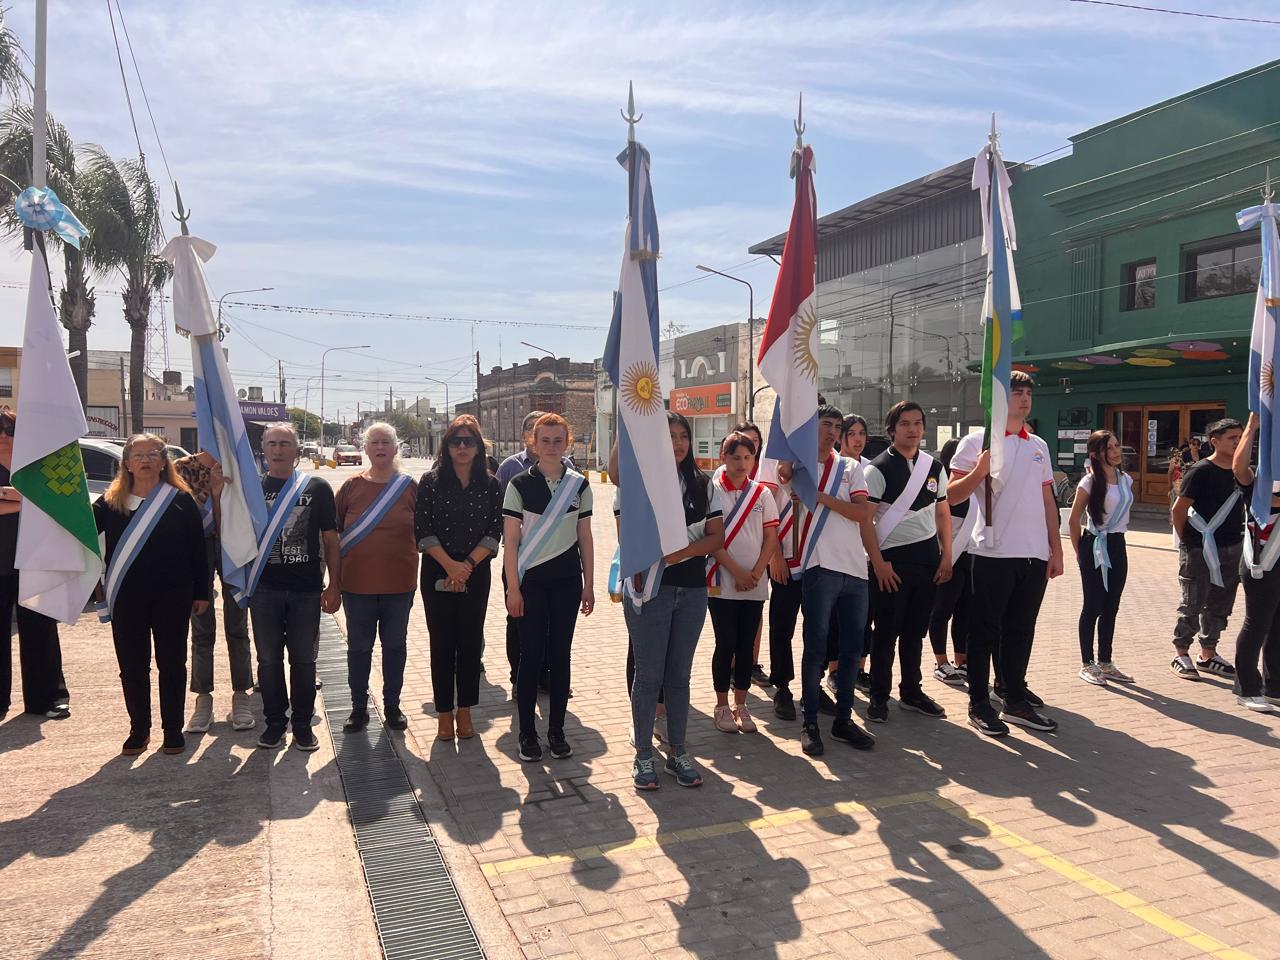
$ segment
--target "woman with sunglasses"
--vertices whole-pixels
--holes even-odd
[[[17,628],[21,667],[21,683],[24,712],[54,719],[65,719],[70,716],[69,697],[62,671],[61,651],[56,621],[20,605],[16,607]],[[18,599],[19,577],[15,564],[21,494],[9,483],[16,419],[13,411],[7,406],[0,406],[0,719],[5,716],[11,705],[12,677],[11,645],[13,612]]]
[[[98,531],[105,535],[106,561],[104,600],[98,607],[110,622],[131,727],[121,755],[134,756],[146,750],[152,724],[150,674],[153,644],[157,666],[164,754],[178,754],[184,750],[183,722],[189,621],[192,613],[203,614],[208,607],[208,571],[201,512],[167,455],[165,441],[154,434],[131,435],[123,449],[120,470],[104,494],[92,505]]]
[[[415,538],[423,556],[420,581],[430,641],[430,659],[439,740],[468,739],[475,735],[470,710],[478,701],[484,624],[491,579],[490,562],[497,551],[502,529],[502,487],[487,467],[484,442],[478,420],[466,414],[455,417],[442,438],[441,454],[433,469],[424,474],[419,482],[415,515]]]

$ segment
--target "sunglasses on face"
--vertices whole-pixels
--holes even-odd
[[[450,438],[449,442],[449,446],[454,449],[463,448],[471,448],[476,446],[477,442],[476,438],[471,436],[460,435]]]

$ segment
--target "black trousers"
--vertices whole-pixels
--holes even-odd
[[[971,570],[972,556],[966,552],[953,562],[952,579],[936,587],[934,603],[929,622],[929,634],[932,651],[936,656],[947,656],[947,636],[949,623],[953,648],[957,655],[966,655],[970,626]]]
[[[998,662],[997,678],[1009,706],[1025,705],[1026,674],[1034,638],[1036,621],[1046,588],[1047,561],[1030,558],[995,558],[975,556],[972,562],[972,614],[967,667],[970,695],[970,710],[989,707],[988,685],[990,660],[994,652]]]
[[[535,710],[542,664],[546,661],[549,671],[549,705],[547,717],[548,733],[563,731],[571,680],[571,649],[583,588],[581,576],[548,580],[525,581],[521,592],[524,602],[524,615],[517,620],[520,632],[520,658],[517,679],[517,704],[521,737],[536,736]]]
[[[517,619],[512,617],[508,614],[505,619],[505,639],[506,653],[510,671],[510,681],[514,688],[517,683],[518,672],[521,658],[521,650],[520,633]],[[547,682],[547,666],[545,662],[541,666],[542,679],[545,686]],[[505,600],[507,585],[505,569],[502,574],[502,582]]]
[[[1240,581],[1244,589],[1246,603],[1244,621],[1236,643],[1235,664],[1236,669],[1235,692],[1237,696],[1267,696],[1280,697],[1280,563],[1260,579],[1254,579],[1243,561],[1240,567]],[[1260,653],[1264,669],[1259,674],[1258,665]]]
[[[484,634],[484,624],[491,584],[491,562],[477,564],[467,582],[465,591],[460,593],[442,592],[435,589],[435,571],[424,564],[421,586],[430,643],[430,659],[434,704],[437,713],[450,713],[457,707],[469,708],[478,702],[481,653]]]
[[[68,703],[69,697],[62,671],[62,659],[56,621],[24,607],[16,606],[16,615],[20,662],[20,674],[24,712],[43,715],[56,703]],[[0,576],[0,714],[11,706],[12,683],[12,655],[11,651],[13,620],[18,591],[18,574]]]
[[[1096,626],[1097,640],[1097,663],[1111,663],[1115,625],[1121,598],[1126,584],[1128,571],[1126,546],[1124,534],[1115,532],[1107,536],[1107,546],[1112,566],[1108,574],[1107,587],[1102,580],[1103,568],[1095,566],[1094,555],[1095,536],[1085,531],[1081,538],[1078,559],[1083,591],[1083,605],[1078,624],[1078,632],[1082,663],[1094,662],[1094,635]]]
[[[937,570],[936,565],[893,562],[893,568],[902,581],[895,592],[877,589],[874,602],[871,648],[871,700],[878,702],[887,701],[891,686],[894,655],[897,646],[900,663],[899,698],[909,698],[921,694],[921,674],[920,663],[924,635],[927,631],[936,590],[933,580]]]
[[[769,620],[769,635],[770,679],[776,688],[785,689],[795,678],[795,670],[792,644],[802,600],[802,581],[793,577],[784,583],[771,579],[771,585],[768,614]]]
[[[734,689],[744,691],[750,688],[753,663],[754,639],[762,621],[764,600],[744,600],[709,597],[708,607],[715,637],[715,644],[712,660],[713,689],[718,693],[728,693],[731,680]]]
[[[111,628],[131,732],[146,734],[152,725],[150,670],[153,646],[158,676],[161,726],[166,735],[182,732],[187,672],[187,645],[192,602],[192,591],[189,587],[150,593],[143,589],[120,595],[112,612]]]

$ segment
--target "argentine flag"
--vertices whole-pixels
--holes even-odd
[[[993,138],[976,156],[971,187],[979,191],[983,218],[983,251],[988,257],[988,273],[984,304],[984,352],[980,395],[985,413],[984,449],[990,449],[991,475],[995,484],[1001,483],[1004,463],[1004,436],[1008,415],[1012,366],[1012,345],[1021,325],[1021,304],[1013,262],[1016,238],[1009,193],[1011,182],[995,142],[993,122]]]
[[[1280,340],[1277,336],[1277,320],[1280,313],[1280,239],[1277,235],[1277,207],[1269,198],[1264,204],[1241,211],[1236,218],[1241,230],[1259,227],[1261,232],[1262,261],[1251,338],[1248,378],[1249,408],[1259,416],[1259,451],[1257,473],[1251,504],[1254,516],[1264,524],[1272,512],[1271,497],[1272,484],[1280,477],[1280,418],[1276,417],[1275,372],[1280,360]]]
[[[659,249],[658,230],[649,174],[650,154],[633,139],[617,160],[629,173],[630,197],[620,281],[603,361],[618,394],[619,506],[620,576],[625,579],[654,568],[666,556],[689,544],[680,488],[661,389],[658,362],[659,318],[656,265]],[[649,595],[658,584],[647,581],[644,594]]]
[[[773,460],[793,463],[793,490],[811,511],[817,506],[817,363],[816,266],[817,242],[816,197],[813,180],[813,150],[807,146],[798,146],[792,153],[792,175],[796,182],[795,203],[758,359],[761,375],[778,395],[764,454]]]
[[[175,324],[191,336],[194,389],[200,453],[209,455],[220,464],[226,483],[219,497],[222,575],[227,584],[243,592],[247,585],[247,569],[258,555],[258,540],[267,523],[267,511],[256,466],[231,376],[217,338],[217,323],[211,308],[202,262],[210,259],[217,248],[203,239],[185,235],[172,238],[161,254],[174,265],[173,294]]]

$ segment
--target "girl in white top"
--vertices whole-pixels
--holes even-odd
[[[866,420],[860,415],[850,414],[844,417],[842,424],[840,454],[856,461],[865,469],[871,461],[862,455],[869,440]],[[830,658],[826,683],[833,697],[838,693],[836,680],[838,663],[836,657],[836,628],[833,614],[828,647]],[[855,684],[866,692],[870,691],[870,676],[867,670],[868,656],[865,652],[859,661]],[[870,592],[867,607],[867,621],[864,625],[864,650],[870,652],[870,630],[875,583],[873,579],[869,579]]]
[[[754,642],[762,620],[764,602],[768,595],[767,564],[778,548],[778,512],[773,493],[762,483],[751,479],[757,446],[746,433],[733,432],[723,441],[721,451],[722,470],[717,472],[712,486],[724,516],[724,545],[707,560],[708,607],[715,635],[715,648],[712,659],[712,674],[717,700],[714,716],[715,727],[724,732],[755,732],[757,728],[745,704],[752,677]],[[728,699],[731,677],[735,704],[731,709]]]
[[[1088,463],[1086,473],[1077,488],[1069,520],[1071,537],[1081,575],[1084,597],[1078,628],[1083,667],[1078,675],[1087,683],[1104,687],[1108,681],[1133,682],[1112,661],[1112,644],[1117,613],[1127,577],[1127,560],[1125,536],[1134,499],[1132,479],[1120,469],[1124,457],[1118,439],[1109,431],[1099,430],[1091,435],[1087,443]],[[1093,658],[1095,626],[1097,634],[1097,659]]]

